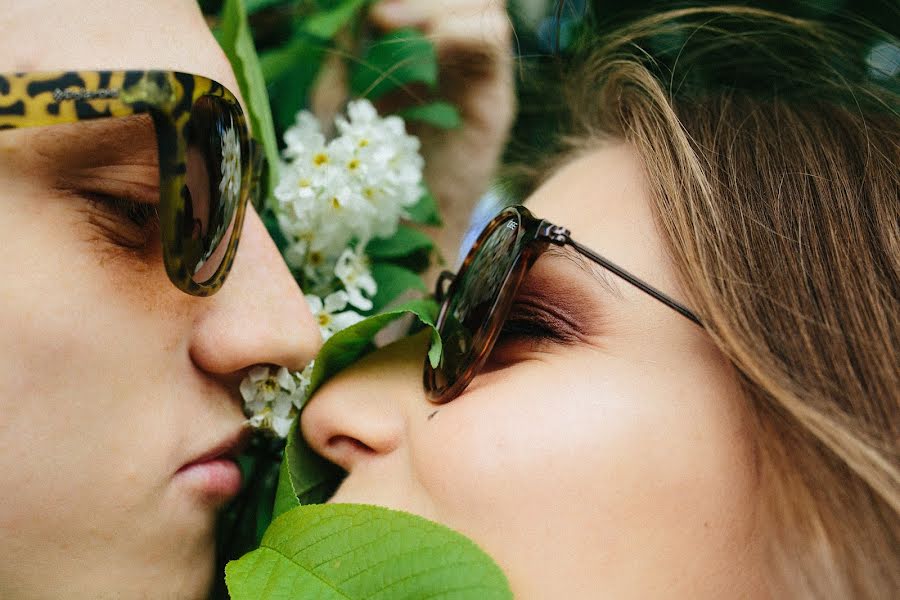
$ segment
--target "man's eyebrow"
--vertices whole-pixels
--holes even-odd
[[[621,299],[623,295],[618,278],[612,273],[593,261],[590,260],[570,247],[553,247],[546,249],[545,254],[553,257],[565,259],[571,262],[588,275],[600,286],[615,297]]]
[[[41,143],[53,143],[62,142],[69,138],[82,142],[115,144],[125,140],[149,133],[154,134],[154,127],[150,115],[146,114],[138,114],[122,117],[105,117],[62,124],[52,125],[35,129],[35,141]]]

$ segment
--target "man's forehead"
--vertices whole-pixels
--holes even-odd
[[[227,60],[211,34],[195,1],[189,0],[16,0],[0,12],[0,72],[39,71],[47,70],[154,69],[181,71],[204,75],[218,81],[238,95],[239,90]]]

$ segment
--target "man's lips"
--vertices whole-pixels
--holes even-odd
[[[197,492],[204,501],[218,504],[235,496],[241,489],[241,474],[235,459],[247,445],[252,431],[245,427],[237,432],[222,440],[181,467],[174,475],[174,479]]]
[[[252,434],[252,430],[245,426],[243,427],[226,438],[217,443],[187,463],[178,470],[181,471],[195,464],[207,462],[217,459],[235,459],[246,448]]]

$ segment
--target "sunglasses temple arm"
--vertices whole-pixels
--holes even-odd
[[[627,282],[671,308],[699,326],[703,327],[701,320],[689,309],[669,296],[597,254],[569,237],[564,241],[580,253]]]

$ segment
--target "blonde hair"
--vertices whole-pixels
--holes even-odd
[[[860,55],[860,39],[816,23],[747,7],[676,10],[648,18],[600,39],[588,62],[570,81],[576,147],[589,148],[609,138],[629,141],[642,157],[660,231],[677,267],[689,305],[700,314],[710,335],[739,371],[755,420],[765,503],[760,512],[769,550],[775,596],[888,598],[900,591],[900,475],[897,470],[900,429],[900,120],[897,95],[871,81]],[[649,45],[672,42],[668,62],[650,56]]]

